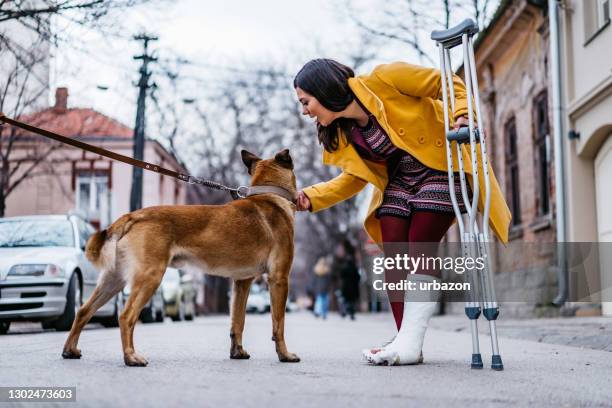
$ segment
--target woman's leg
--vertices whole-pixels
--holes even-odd
[[[435,257],[438,249],[438,244],[442,239],[454,221],[455,215],[453,214],[438,213],[425,211],[417,211],[413,213],[408,233],[409,251],[410,258],[427,257]],[[423,274],[440,278],[440,271],[433,269],[421,268],[413,272],[416,274]]]
[[[439,243],[456,217],[452,214],[444,214],[422,211],[415,211],[410,219],[401,217],[385,216],[380,217],[384,252],[385,257],[394,257],[398,254],[402,256],[408,251],[409,255],[413,257],[419,257],[422,248],[433,250],[433,245],[417,245],[411,246],[401,245],[411,242]],[[397,329],[401,326],[404,305],[402,293],[388,291],[387,293]],[[404,279],[406,274],[393,270],[386,273],[385,278],[386,282],[396,282]],[[414,273],[431,274],[438,277],[439,272],[422,270]]]
[[[371,364],[416,364],[422,362],[422,344],[429,319],[434,312],[437,301],[437,293],[429,291],[417,291],[410,293],[410,299],[403,303],[403,318],[397,335],[391,344],[380,349],[375,349],[364,352],[364,356]],[[408,232],[409,248],[409,256],[413,258],[435,256],[437,252],[437,245],[452,223],[454,217],[450,215],[427,212],[414,212],[412,217]],[[406,277],[418,285],[422,282],[429,282],[440,275],[435,269],[419,268]]]
[[[384,253],[385,257],[390,258],[394,258],[397,254],[402,255],[408,248],[404,245],[409,239],[410,219],[406,218],[391,216],[380,216]],[[391,291],[387,291],[388,298],[390,303],[390,307],[398,330],[400,329],[403,313],[404,304],[403,299],[403,293],[399,294]],[[400,272],[395,270],[385,272],[385,282],[397,282],[404,278]]]
[[[438,213],[427,211],[415,211],[412,215],[410,226],[408,233],[408,242],[440,242],[452,224],[455,218],[455,214]]]

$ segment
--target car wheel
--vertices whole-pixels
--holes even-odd
[[[63,314],[55,321],[54,326],[57,331],[66,331],[70,330],[78,310],[82,304],[82,299],[79,279],[77,274],[73,273],[68,286],[66,307]]]
[[[101,324],[105,327],[110,328],[115,327],[119,327],[119,318],[121,313],[123,309],[123,296],[121,292],[116,296],[115,303],[114,314],[111,316],[100,320]]]
[[[173,316],[173,321],[183,321],[185,318],[185,305],[183,301],[179,299],[178,302],[178,311],[176,316],[174,318]]]
[[[155,302],[151,301],[151,304],[144,307],[141,312],[140,316],[140,320],[144,323],[151,323],[155,322],[156,313],[155,310],[154,303]]]
[[[165,322],[164,321],[166,316],[165,311],[165,307],[162,307],[161,309],[157,311],[155,318],[155,321],[159,323]]]
[[[0,323],[0,335],[8,334],[6,333],[9,331],[10,325],[11,322],[3,321],[1,322]]]
[[[196,308],[195,302],[191,300],[190,305],[190,309],[188,315],[186,312],[185,316],[185,320],[190,321],[194,320]]]

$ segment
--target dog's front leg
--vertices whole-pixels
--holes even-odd
[[[284,329],[285,311],[288,292],[288,279],[289,269],[280,274],[274,272],[270,274],[269,282],[271,298],[271,311],[273,323],[273,335],[272,340],[275,341],[278,357],[281,362],[299,362],[300,358],[295,354],[288,351],[284,340]]]
[[[244,326],[247,300],[251,284],[254,278],[250,278],[242,280],[234,280],[232,294],[231,317],[231,327],[230,336],[231,340],[230,359],[247,359],[251,356],[243,349],[242,342],[242,337]]]

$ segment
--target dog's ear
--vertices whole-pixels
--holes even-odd
[[[254,165],[259,161],[262,159],[253,154],[245,150],[241,150],[241,155],[243,163],[245,164],[248,170],[249,175],[251,175],[253,166]]]
[[[289,153],[289,149],[285,149],[275,155],[275,161],[283,167],[293,170],[293,162],[291,157]]]

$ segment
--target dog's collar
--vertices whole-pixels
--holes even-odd
[[[297,201],[296,194],[284,188],[279,186],[263,185],[258,186],[251,186],[247,188],[246,197],[263,194],[267,194],[271,193],[282,197],[295,204]]]

